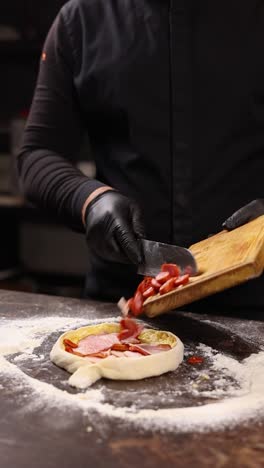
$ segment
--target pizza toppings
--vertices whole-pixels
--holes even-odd
[[[185,274],[181,276],[179,276],[176,280],[175,278],[174,285],[175,287],[179,287],[178,286],[187,284],[189,281],[189,274]]]
[[[160,288],[161,284],[161,283],[158,282],[156,278],[152,278],[151,285],[154,288],[155,292],[158,292]]]
[[[130,349],[128,350],[139,353],[142,355],[146,356],[152,354],[146,350],[144,350],[144,348],[142,346],[133,344],[134,345],[130,345]]]
[[[141,350],[148,354],[154,354],[158,353],[162,351],[166,351],[172,348],[171,347],[169,344],[150,344],[144,343],[139,346],[137,346],[141,348]]]
[[[169,272],[167,271],[163,271],[159,273],[155,278],[158,283],[163,284],[167,282],[171,276]]]
[[[168,272],[170,275],[170,277],[179,277],[180,275],[180,267],[179,269],[178,265],[170,263],[166,263],[161,266],[161,271],[164,272]]]
[[[116,333],[105,333],[107,334],[93,335],[89,335],[85,338],[81,340],[78,344],[77,348],[74,349],[74,352],[78,352],[84,355],[94,355],[101,352],[109,349],[114,343],[120,343]]]
[[[152,286],[152,277],[148,276],[146,276],[141,282],[138,287],[137,290],[141,292],[143,294],[148,288]]]
[[[82,352],[76,350],[76,348],[72,347],[67,344],[68,339],[64,339],[65,351],[80,357],[98,358],[102,359],[107,357],[111,355],[118,357],[136,357],[136,355],[145,356],[161,352],[170,350],[171,346],[167,344],[155,344],[142,343],[138,340],[137,344],[125,342],[125,343],[117,342],[111,345],[110,349],[93,352],[86,352],[88,348],[87,343],[87,338],[80,341],[78,348],[82,350]],[[97,338],[96,342],[100,341],[104,335],[89,335]],[[90,344],[89,342],[89,350],[90,348]],[[85,342],[84,344],[81,342]],[[97,349],[99,348],[97,345]]]
[[[144,327],[145,326],[138,323],[134,320],[131,318],[127,317],[120,320],[120,327],[121,329],[118,335],[118,340],[122,341],[126,340],[126,342],[133,342],[134,338],[136,340],[142,331]]]
[[[189,364],[194,365],[202,363],[205,360],[202,357],[198,356],[193,356],[189,357],[187,361],[188,363]]]
[[[65,346],[69,346],[71,348],[77,348],[78,346],[77,344],[68,339],[64,339],[64,344]]]
[[[65,350],[70,353],[82,357],[87,357],[95,359],[103,359],[109,356],[119,357],[123,356],[130,357],[146,356],[157,353],[167,351],[172,348],[169,344],[149,343],[141,342],[140,335],[143,331],[144,325],[137,322],[129,316],[130,311],[135,316],[141,314],[143,309],[143,304],[145,300],[157,294],[163,295],[182,285],[188,284],[189,278],[189,274],[180,275],[180,270],[177,265],[168,263],[162,265],[160,273],[154,278],[147,276],[142,280],[137,289],[134,296],[127,301],[122,298],[118,304],[124,317],[120,320],[120,332],[112,333],[91,334],[80,340],[78,345],[69,339],[65,338],[63,342]]]
[[[182,276],[179,267],[175,264],[170,263],[166,263],[161,266],[161,272],[154,278],[148,276],[144,278],[138,286],[136,291],[133,297],[129,299],[126,303],[126,307],[135,317],[141,314],[143,310],[143,305],[145,300],[152,297],[157,294],[162,295],[166,294],[172,291],[181,286],[186,285],[189,281],[190,274],[186,272]]]
[[[129,350],[129,344],[127,343],[117,343],[115,344],[111,347],[112,352],[113,351],[116,351],[121,352]]]
[[[162,295],[167,293],[171,291],[175,288],[175,278],[173,277],[169,279],[163,284],[162,285],[159,290],[159,294]]]
[[[84,357],[84,355],[83,354],[78,352],[74,350],[75,349],[67,345],[65,345],[65,351],[66,351],[72,354],[76,355],[80,357]]]
[[[144,300],[148,298],[149,297],[153,296],[155,293],[155,289],[151,286],[145,291],[144,291],[142,295]]]
[[[133,298],[131,298],[129,306],[131,311],[135,317],[140,314],[141,314],[142,309],[144,300],[143,293],[142,291],[138,289],[135,294]]]
[[[119,357],[136,358],[170,350],[171,348],[170,344],[150,343],[146,343],[140,340],[140,335],[144,329],[144,325],[137,322],[131,318],[127,317],[120,320],[120,329],[119,333],[110,333],[92,334],[80,340],[78,344],[75,343],[68,338],[64,338],[63,342],[65,351],[80,357],[89,357],[92,363],[110,356]]]

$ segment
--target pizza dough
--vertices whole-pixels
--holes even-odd
[[[142,346],[153,348],[157,348],[154,354],[146,355],[140,355],[135,352],[134,354],[130,352],[123,358],[124,353],[115,353],[118,355],[110,355],[101,359],[88,356],[83,357],[71,353],[65,350],[64,339],[69,340],[77,345],[82,340],[86,339],[90,335],[97,336],[98,339],[109,334],[109,339],[120,332],[120,325],[117,323],[102,323],[102,324],[84,327],[64,333],[57,341],[51,350],[50,357],[53,362],[58,366],[65,369],[73,375],[69,379],[69,384],[78,388],[85,388],[91,385],[102,377],[115,380],[136,380],[159,375],[174,370],[179,366],[183,359],[183,352],[184,348],[180,339],[170,332],[150,329],[147,328],[142,330],[138,337]],[[159,348],[165,345],[171,345],[165,350],[159,351]]]

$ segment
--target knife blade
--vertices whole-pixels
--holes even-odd
[[[137,273],[146,276],[156,276],[160,271],[162,263],[173,263],[178,265],[181,270],[181,274],[188,273],[192,276],[197,275],[197,265],[195,259],[190,250],[186,248],[145,239],[140,239],[144,260],[138,267]]]

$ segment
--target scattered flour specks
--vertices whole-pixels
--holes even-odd
[[[59,317],[46,317],[40,318],[39,317],[30,319],[9,321],[8,325],[0,326],[0,354],[5,355],[14,354],[20,352],[24,352],[25,354],[32,355],[34,349],[40,346],[47,335],[59,329],[63,331],[72,328],[76,328],[90,323],[91,321],[83,319],[68,317],[69,318]],[[104,320],[93,320],[92,323],[103,321]],[[111,320],[116,321],[116,318],[110,318],[109,321]]]
[[[192,431],[203,431],[221,429],[252,420],[262,420],[264,416],[264,351],[252,355],[243,361],[239,362],[228,356],[221,354],[209,347],[201,343],[197,348],[197,352],[208,359],[208,372],[197,370],[196,383],[191,393],[210,398],[210,403],[189,407],[178,407],[158,409],[127,407],[120,407],[107,403],[102,389],[90,389],[83,393],[71,393],[29,376],[18,367],[19,363],[27,359],[35,361],[47,361],[49,357],[35,351],[51,333],[64,331],[65,329],[74,328],[93,322],[116,321],[117,317],[92,321],[73,318],[47,317],[24,320],[6,320],[4,325],[0,327],[0,374],[7,380],[16,381],[16,389],[20,392],[25,394],[27,399],[23,404],[23,411],[41,410],[48,407],[55,407],[59,410],[77,409],[87,412],[97,412],[104,420],[108,418],[121,420],[125,425],[129,423],[149,429],[187,432]],[[199,388],[199,382],[213,380],[214,388],[209,391]],[[3,356],[17,354],[11,363]],[[87,426],[87,432],[93,431],[91,426]],[[5,389],[1,383],[0,390]],[[217,400],[212,402],[213,397]]]
[[[30,357],[31,361],[42,361],[45,359],[45,355],[43,354],[37,355],[39,354],[29,353],[25,352],[25,353],[20,354],[14,357],[13,361],[17,363],[18,362],[22,362],[27,361]]]

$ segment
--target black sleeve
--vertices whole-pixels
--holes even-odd
[[[40,64],[39,74],[32,105],[24,134],[23,144],[17,159],[17,164],[23,192],[28,200],[41,207],[54,213],[67,224],[78,231],[83,231],[81,212],[83,204],[92,191],[104,185],[98,181],[85,177],[71,162],[79,152],[82,134],[81,114],[73,81],[74,73],[74,60],[70,38],[67,33],[67,26],[61,12],[56,19],[48,35],[44,46]]]

